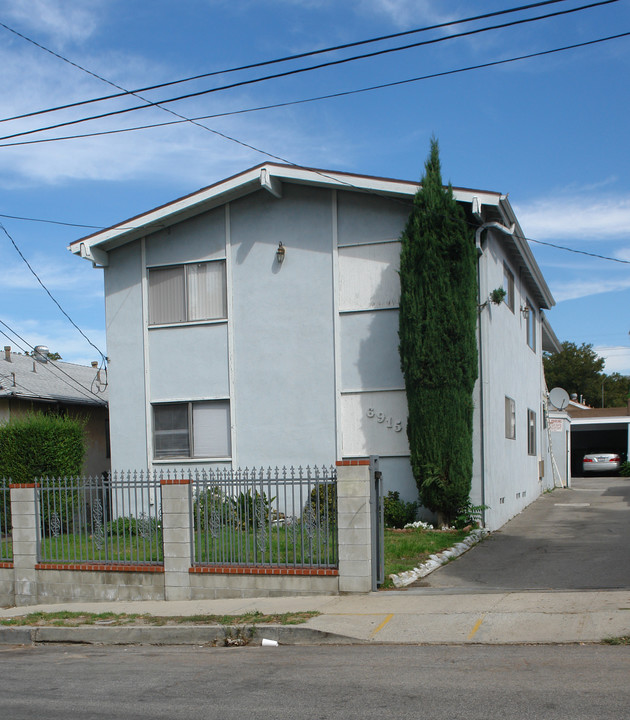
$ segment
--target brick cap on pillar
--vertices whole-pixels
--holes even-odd
[[[160,482],[160,485],[190,485],[192,481],[189,479],[165,479],[167,480],[162,479]]]
[[[370,459],[358,459],[356,460],[344,460],[336,461],[336,467],[359,466],[370,466]]]

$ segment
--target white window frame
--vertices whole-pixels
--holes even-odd
[[[536,412],[528,408],[527,413],[527,433],[528,455],[533,456],[537,455],[536,428]]]
[[[153,403],[153,452],[155,460],[163,460],[199,458],[212,459],[231,459],[231,426],[230,401],[226,399],[181,402],[159,403]],[[185,409],[186,425],[179,428],[167,430],[156,430],[156,412],[163,408],[176,408]],[[158,450],[158,441],[159,435],[174,434],[187,435],[187,449],[183,452]],[[211,427],[218,420],[221,425],[220,432],[221,438],[211,439],[209,445],[215,447],[208,450],[208,439],[197,434],[202,430],[204,424]],[[216,417],[211,417],[215,413],[209,412],[204,419],[204,410],[216,410]],[[221,422],[221,417],[225,413],[225,426]]]
[[[150,267],[148,271],[148,283],[149,327],[197,322],[220,321],[227,319],[227,288],[226,263],[224,259],[199,262]],[[157,299],[156,293],[158,286],[152,284],[152,277],[157,280],[158,274],[168,272],[181,271],[182,277],[182,288],[181,307],[177,308],[177,317],[161,317],[155,318]],[[219,272],[221,279],[221,287],[214,289],[214,299],[219,311],[212,311],[211,307],[204,310],[204,300],[213,300],[207,295],[196,295],[203,286],[203,280],[195,283],[195,270],[207,270],[211,268]]]
[[[503,287],[506,293],[504,300],[505,303],[514,314],[515,308],[515,281],[513,273],[505,261],[503,264]]]
[[[536,352],[536,314],[535,309],[531,301],[527,297],[526,302],[527,313],[526,316],[526,327],[527,343],[532,351]]]
[[[507,439],[514,440],[516,439],[516,409],[515,400],[505,395],[505,436]]]

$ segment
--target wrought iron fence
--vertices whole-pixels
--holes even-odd
[[[9,482],[4,479],[0,479],[0,560],[5,562],[13,560],[12,545],[12,536],[11,511]]]
[[[153,564],[163,563],[163,551],[160,484],[156,472],[115,472],[94,478],[39,479],[37,489],[39,522],[38,559],[42,563]]]
[[[334,568],[338,566],[336,468],[298,467],[289,469],[201,470],[192,473],[191,494],[193,565],[212,565]]]

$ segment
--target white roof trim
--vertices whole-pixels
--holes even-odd
[[[418,189],[419,183],[268,163],[256,167],[111,227],[75,241],[69,247],[69,251],[91,260],[95,257],[92,248],[100,248],[105,251],[109,250],[187,218],[201,211],[208,210],[264,187],[278,197],[281,193],[281,185],[283,181],[316,186],[375,193],[395,197],[413,197]],[[462,188],[453,188],[454,197],[461,202],[472,202],[475,197],[482,204],[498,206],[501,194]]]

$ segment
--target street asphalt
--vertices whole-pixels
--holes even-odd
[[[576,478],[571,489],[560,489],[542,496],[509,523],[455,560],[403,590],[353,595],[177,601],[55,604],[0,609],[0,619],[39,611],[54,612],[61,610],[149,614],[158,616],[237,615],[255,610],[267,614],[317,610],[320,614],[301,625],[258,625],[248,643],[261,645],[263,638],[283,644],[344,644],[348,643],[453,644],[592,643],[611,637],[630,636],[630,478]],[[0,626],[0,644],[56,643],[221,645],[244,634],[241,629],[183,624],[171,625],[48,627]]]

